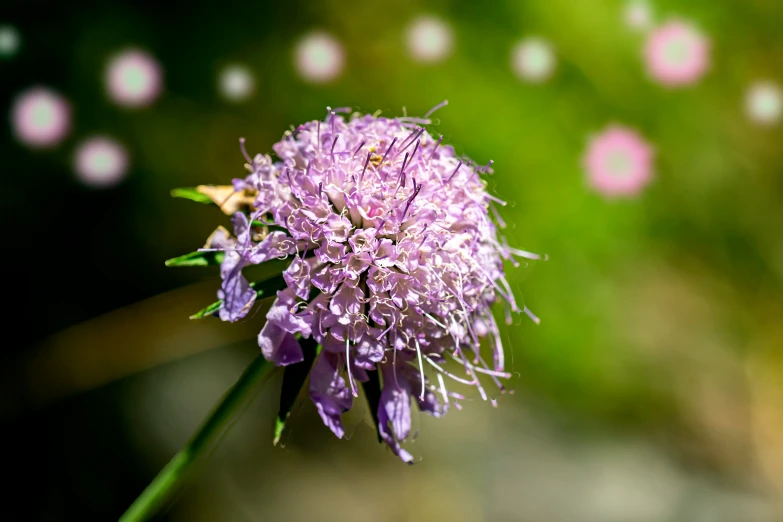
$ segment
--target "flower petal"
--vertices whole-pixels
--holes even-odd
[[[262,353],[266,359],[278,366],[284,366],[297,363],[302,361],[304,357],[301,347],[294,336],[279,327],[273,323],[267,322],[261,331],[258,337],[258,342],[261,349]]]
[[[325,425],[339,438],[344,437],[344,428],[341,421],[341,414],[347,411],[352,407],[353,397],[344,379],[340,375],[338,369],[339,355],[327,352],[322,350],[312,370],[310,378],[310,396],[316,407]]]

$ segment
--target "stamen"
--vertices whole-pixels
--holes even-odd
[[[414,339],[418,356],[421,384],[420,400],[424,401],[425,389],[425,379],[423,366],[422,355],[419,343],[418,338],[414,337]]]
[[[336,135],[334,139],[331,147],[331,151],[332,161],[334,161],[334,150],[336,143],[339,138],[339,135]]]
[[[506,246],[507,250],[511,253],[524,258],[535,260],[543,260],[545,261],[549,259],[548,254],[538,254],[522,250],[508,246]]]
[[[505,388],[501,382],[500,382],[496,376],[491,376],[492,379],[500,391],[501,393],[505,393]],[[487,364],[484,360],[484,359],[480,357],[479,359],[484,370],[490,370],[489,366]],[[512,378],[510,373],[508,378]]]
[[[424,118],[428,118],[430,115],[439,109],[448,105],[448,100],[444,100],[444,101],[440,103],[432,108],[426,113],[425,112]]]
[[[540,318],[535,315],[527,306],[523,306],[523,311],[533,322],[537,324],[537,325],[541,323],[541,322]]]
[[[451,357],[456,361],[462,364],[466,364],[467,366],[480,373],[500,378],[506,379],[510,379],[512,377],[511,373],[492,370],[474,365],[467,361],[465,361],[460,358],[450,354]]]
[[[355,383],[353,379],[350,364],[350,356],[349,341],[346,335],[346,367],[349,379],[351,390],[354,397],[358,397],[358,394]]]
[[[420,144],[420,140],[416,140],[416,145],[410,159],[412,163]]]
[[[439,382],[440,390],[445,406],[449,404],[449,400],[448,395],[443,377],[440,373],[437,373],[436,375]]]
[[[414,124],[427,125],[432,124],[432,121],[429,119],[413,117],[403,117],[401,118],[397,118],[401,121],[405,123],[410,123]]]
[[[475,373],[472,366],[469,366],[469,371],[470,375],[474,378],[476,382],[476,386],[482,399],[482,400],[486,401],[488,400],[488,396]]]
[[[413,201],[419,193],[421,191],[422,185],[416,185],[416,181],[414,177],[413,182],[414,186],[414,190],[412,196],[409,198],[401,218],[401,220],[404,219],[405,215],[406,215],[409,208]]]
[[[244,157],[251,166],[253,165],[253,160],[249,154],[248,153],[245,146],[245,137],[244,139],[243,137],[239,139],[240,147],[242,153]]]
[[[488,171],[491,166],[494,162],[494,160],[489,160],[489,162],[485,165],[481,167],[477,167],[476,170],[481,173],[484,173]]]
[[[401,169],[401,173],[404,172],[405,169],[408,161],[409,155],[410,154],[406,153],[404,159]]]
[[[443,135],[441,135],[438,140],[430,155],[429,160],[431,160],[435,153],[437,149],[441,143],[443,139]]]
[[[496,202],[502,206],[506,206],[507,204],[505,201],[498,198],[493,195],[486,193],[485,196],[486,197],[491,200]]]
[[[403,141],[400,145],[401,147],[407,143],[408,143],[409,139],[415,135],[418,131],[419,130],[418,128],[414,128],[414,129]],[[398,155],[405,150],[403,149],[396,154]]]
[[[491,313],[488,313],[484,315],[488,320],[495,344],[494,357],[495,355],[495,367],[503,371],[505,364],[503,347],[499,329],[496,321]]]
[[[455,176],[462,165],[463,163],[461,160],[451,176],[449,178],[447,181],[448,184]]]
[[[447,376],[456,381],[473,387],[476,383],[476,381],[469,381],[465,379],[459,377],[446,370],[433,361],[428,355],[423,355],[424,359],[430,364],[434,367],[440,372]]]
[[[363,178],[365,172],[367,168],[370,161],[371,154],[372,153],[368,152],[366,161],[363,169],[360,175],[359,180],[361,182]]]
[[[404,188],[405,186],[405,176],[404,171],[408,157],[408,153],[406,153],[400,172],[398,179],[398,185],[396,190],[395,191],[395,196],[397,192],[401,187]]]
[[[436,320],[433,316],[428,313],[424,313],[423,315],[430,319],[432,321],[437,325],[444,329],[444,330],[448,330],[448,328],[442,323]]]
[[[394,350],[393,355],[392,368],[395,385],[398,390],[401,390],[397,377],[396,369],[397,369],[396,361],[397,349],[393,347],[391,348]]]
[[[364,141],[362,141],[355,151],[351,157],[355,157],[356,155],[366,142]]]
[[[413,142],[419,138],[419,137],[425,130],[424,128],[420,128],[416,134],[411,141],[408,142],[407,145],[397,152],[396,156],[398,156],[408,148]]]
[[[336,118],[335,112],[329,107],[327,107],[329,114],[328,116],[329,118],[331,133],[333,134],[335,133],[334,128],[334,122]]]
[[[494,205],[490,205],[489,207],[497,224],[500,228],[506,228],[507,224],[506,223],[502,218],[497,210]]]
[[[385,160],[387,156],[394,146],[397,140],[397,138],[395,137],[388,148],[387,149],[382,158],[381,163],[382,164]]]

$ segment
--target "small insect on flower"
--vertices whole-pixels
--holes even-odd
[[[57,145],[67,136],[71,128],[70,105],[61,95],[45,87],[33,87],[19,94],[13,104],[11,117],[13,130],[18,140],[31,148],[45,148]]]
[[[211,236],[202,252],[222,254],[220,304],[204,311],[199,317],[217,311],[222,320],[237,321],[249,315],[262,290],[279,289],[257,339],[264,357],[280,366],[312,363],[309,394],[325,424],[338,437],[345,435],[340,415],[350,409],[363,386],[376,422],[379,436],[405,463],[414,459],[400,444],[411,434],[411,401],[421,410],[438,417],[465,397],[452,389],[455,385],[472,387],[485,401],[491,397],[481,379],[491,380],[500,391],[508,377],[500,333],[491,308],[496,301],[504,301],[509,322],[513,313],[524,313],[539,321],[525,306],[518,305],[504,274],[503,260],[518,266],[516,258],[541,259],[539,255],[510,247],[497,232],[502,223],[495,207],[506,203],[489,193],[483,175],[492,173],[492,161],[479,167],[425,130],[429,115],[446,101],[421,118],[388,118],[356,114],[346,118],[347,109],[328,110],[326,120],[303,123],[273,146],[277,161],[266,155],[248,156],[242,143],[249,175],[233,181],[233,190],[249,197],[249,208],[233,213],[234,237],[221,227]],[[242,268],[277,259],[287,259],[288,266],[276,283],[247,281]],[[183,195],[199,201],[204,190]],[[307,346],[318,347],[318,355],[308,353]],[[481,351],[482,338],[487,338],[486,354]],[[188,256],[179,259],[193,264]]]
[[[591,139],[584,160],[584,165],[587,172],[589,184],[597,191],[609,197],[637,195],[652,179],[652,162],[653,152],[651,147],[636,131],[621,126],[613,125]]]
[[[652,31],[648,38],[645,50],[645,56],[648,72],[653,79],[664,85],[673,87],[692,84],[698,81],[706,72],[709,66],[709,40],[689,23],[677,20],[668,22]]]

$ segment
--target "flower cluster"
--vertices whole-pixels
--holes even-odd
[[[409,463],[413,457],[399,445],[410,434],[412,398],[421,410],[438,417],[464,397],[446,388],[447,380],[475,387],[483,399],[489,398],[478,376],[483,375],[503,390],[499,379],[506,378],[503,347],[491,307],[501,297],[508,313],[523,311],[538,321],[526,308],[518,306],[503,272],[503,259],[516,263],[513,256],[536,259],[540,256],[510,247],[496,234],[501,221],[494,204],[505,204],[488,193],[482,174],[491,172],[490,165],[478,167],[426,132],[426,118],[388,118],[356,114],[346,118],[347,109],[329,110],[325,121],[310,121],[287,133],[273,148],[277,162],[266,155],[247,156],[249,176],[232,181],[234,190],[252,201],[248,215],[239,211],[233,215],[234,237],[214,233],[208,246],[223,251],[220,319],[234,322],[246,316],[254,304],[257,294],[243,274],[243,268],[281,257],[292,260],[283,274],[287,288],[279,291],[257,340],[265,357],[279,366],[294,364],[305,359],[297,337],[312,338],[322,347],[310,373],[309,394],[324,422],[338,438],[345,434],[340,415],[351,408],[360,383],[379,377],[382,385],[377,413],[379,435],[400,458]],[[487,337],[490,355],[485,358],[480,352],[481,338]]]

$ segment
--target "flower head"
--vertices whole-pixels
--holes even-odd
[[[613,125],[592,139],[584,159],[584,164],[587,171],[589,184],[597,191],[607,196],[632,196],[638,193],[651,181],[653,150],[635,130],[616,125]]]
[[[273,146],[278,162],[265,155],[247,156],[249,176],[234,180],[234,189],[255,195],[248,217],[240,211],[234,215],[234,238],[214,233],[211,247],[224,249],[220,318],[234,322],[248,314],[257,296],[243,275],[242,268],[280,257],[291,261],[283,275],[286,288],[278,292],[258,340],[265,357],[281,367],[304,360],[297,336],[314,339],[321,348],[310,375],[310,395],[323,421],[338,438],[344,436],[341,414],[351,408],[360,384],[371,381],[383,383],[376,408],[379,436],[404,462],[413,459],[400,445],[410,433],[412,399],[420,409],[438,417],[463,396],[447,389],[447,380],[474,387],[485,400],[488,396],[478,376],[493,380],[502,389],[499,379],[505,378],[503,346],[490,307],[502,297],[509,312],[531,312],[517,304],[503,273],[503,260],[518,257],[538,259],[538,255],[511,248],[499,236],[489,211],[499,200],[488,193],[482,174],[491,172],[490,165],[478,167],[430,135],[424,127],[430,120],[413,118],[385,118],[366,115],[341,116],[346,110],[330,110],[325,120],[302,124]],[[488,336],[491,355],[487,360],[480,352],[480,338]]]
[[[707,71],[709,64],[709,40],[695,28],[687,22],[675,20],[668,22],[652,31],[648,38],[645,50],[645,56],[648,71],[652,78],[664,85],[671,86],[689,85],[698,81]]]

